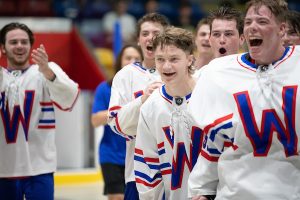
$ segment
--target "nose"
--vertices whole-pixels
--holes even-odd
[[[18,41],[16,45],[18,47],[22,47],[23,46],[21,41]]]
[[[210,34],[206,34],[204,38],[205,40],[209,40],[209,38]]]
[[[257,30],[257,23],[254,21],[249,24],[250,25],[244,26],[244,28],[245,31],[244,32],[250,31],[248,32],[253,33],[255,33]]]
[[[169,61],[165,61],[163,65],[164,70],[165,69],[167,69],[171,68],[171,65]]]
[[[226,42],[226,38],[224,34],[221,34],[220,39],[220,44],[225,44]]]

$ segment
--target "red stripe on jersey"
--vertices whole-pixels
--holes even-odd
[[[39,128],[37,129],[55,129],[55,125],[48,126],[46,125],[41,125],[37,127]]]
[[[135,153],[141,155],[143,155],[143,150],[135,148]]]
[[[201,154],[202,156],[208,160],[214,162],[218,162],[219,157],[217,157],[211,156],[204,151],[202,149]]]
[[[215,120],[212,124],[207,125],[204,129],[204,133],[207,134],[211,128],[216,126],[216,125],[220,124],[225,121],[231,119],[233,117],[233,113],[232,113],[228,115]]]
[[[162,180],[159,180],[151,184],[138,178],[136,178],[136,183],[142,184],[149,187],[154,187],[158,185],[161,181]]]
[[[52,106],[53,104],[53,102],[40,102],[40,105],[43,106]]]
[[[114,106],[110,108],[109,107],[109,111],[119,110],[121,107],[122,106]]]

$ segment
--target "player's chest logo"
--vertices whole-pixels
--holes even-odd
[[[283,146],[285,153],[287,157],[295,155],[298,155],[297,144],[298,146],[298,138],[295,127],[296,101],[297,86],[287,86],[283,87],[282,94],[282,111],[284,115],[284,120],[282,121],[279,116],[277,111],[274,109],[266,109],[262,111],[261,128],[259,129],[256,121],[251,101],[249,95],[247,91],[234,94],[234,96],[245,131],[246,135],[251,142],[254,152],[254,156],[267,156],[272,143],[272,138],[275,132],[277,133],[277,137],[280,142]]]
[[[11,114],[9,108],[8,110],[9,105],[4,103],[5,99],[5,95],[4,91],[1,95],[2,96],[1,101],[0,113],[2,121],[4,128],[5,137],[7,144],[11,143],[15,143],[17,139],[19,127],[20,123],[22,125],[26,141],[28,140],[28,134],[30,121],[34,99],[35,92],[33,91],[26,91],[24,101],[22,105],[23,105],[23,115],[21,111],[20,105],[14,105],[13,109]]]
[[[166,127],[163,127],[163,130],[168,141],[168,142],[174,151],[173,150],[173,155],[171,165],[172,165],[171,184],[171,189],[174,190],[181,188],[182,184],[182,179],[184,175],[184,168],[188,167],[190,172],[197,161],[199,155],[202,147],[203,137],[203,131],[197,127],[193,126],[191,130],[190,141],[192,142],[187,150],[186,146],[185,146],[184,142],[179,142],[175,144],[174,141],[174,136],[169,126]]]

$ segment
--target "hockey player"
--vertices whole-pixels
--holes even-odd
[[[0,159],[0,199],[19,200],[27,199],[28,200],[35,199],[54,200],[54,185],[53,174],[56,169],[55,125],[55,116],[54,105],[62,110],[70,110],[73,106],[76,99],[79,93],[78,85],[69,78],[58,65],[53,62],[48,62],[48,56],[44,46],[40,45],[37,49],[32,50],[31,56],[34,64],[30,65],[29,59],[34,40],[34,36],[32,32],[25,24],[15,23],[6,24],[1,30],[0,35],[1,48],[2,54],[6,56],[7,60],[7,68],[0,67]]]
[[[154,39],[153,46],[155,53],[155,61],[156,67],[160,74],[164,85],[154,92],[142,106],[138,126],[138,132],[136,140],[135,157],[135,175],[140,199],[168,199],[177,200],[187,199],[187,182],[189,174],[197,159],[201,149],[202,137],[202,133],[189,116],[186,109],[193,89],[195,84],[195,80],[192,75],[193,71],[193,55],[194,45],[192,33],[184,29],[171,27],[166,29],[164,33],[161,34]]]
[[[287,12],[286,10],[286,32],[283,38],[283,42],[284,46],[300,45],[300,13],[297,11],[292,10],[288,10]]]
[[[168,20],[162,15],[155,13],[145,14],[138,22],[137,25],[138,43],[142,50],[144,59],[141,63],[137,63],[130,64],[122,68],[115,76],[113,80],[111,94],[109,109],[109,119],[108,121],[113,131],[127,138],[126,147],[125,170],[125,179],[126,183],[124,199],[133,200],[138,199],[138,193],[136,187],[133,169],[135,139],[140,109],[140,107],[146,100],[153,91],[161,85],[160,77],[155,68],[153,47],[152,44],[152,37],[162,32],[168,24]]]
[[[247,4],[244,25],[244,34],[250,52],[216,59],[203,70],[194,90],[189,105],[188,109],[205,135],[203,148],[189,179],[189,197],[195,200],[202,200],[211,199],[205,195],[216,195],[216,200],[237,200],[270,199],[274,200],[289,199],[300,199],[300,167],[299,146],[300,126],[299,122],[300,112],[299,78],[300,70],[299,61],[300,47],[283,47],[282,38],[285,32],[284,13],[283,9],[277,1],[271,0],[250,0]]]
[[[243,22],[240,11],[230,7],[220,7],[209,14],[208,18],[210,26],[210,35],[209,40],[214,57],[215,58],[239,53],[239,48],[243,45],[244,41],[243,32]]]
[[[225,56],[239,53],[239,50],[242,46],[244,42],[243,29],[243,21],[241,15],[239,11],[233,8],[227,7],[221,7],[213,11],[212,11],[208,17],[208,21],[210,29],[209,44],[210,42],[211,51],[213,55],[213,58],[217,58]],[[196,71],[194,75],[195,77],[199,77],[203,68]],[[199,68],[196,66],[197,70]]]

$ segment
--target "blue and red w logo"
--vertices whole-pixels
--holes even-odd
[[[190,171],[191,171],[194,166],[196,163],[201,150],[203,140],[203,136],[202,131],[200,128],[196,127],[192,127],[191,135],[191,139],[192,143],[190,146],[189,152],[188,153],[183,142],[176,144],[177,146],[177,150],[172,160],[172,166],[171,185],[171,189],[174,190],[181,188],[183,175],[185,167],[185,163],[187,165]],[[164,127],[163,129],[168,140],[172,148],[174,148],[174,139],[172,135],[170,133],[170,127]],[[190,136],[185,136],[188,137]]]
[[[14,143],[15,143],[17,138],[19,126],[20,122],[23,128],[26,141],[28,141],[28,133],[30,121],[35,92],[33,91],[26,91],[25,93],[25,97],[23,105],[24,116],[22,115],[21,110],[19,105],[14,106],[12,115],[11,115],[7,104],[5,109],[5,106],[4,108],[5,102],[5,94],[3,91],[2,96],[2,97],[0,105],[2,105],[0,110],[1,116],[3,123],[6,140],[7,144]]]
[[[280,118],[274,109],[269,109],[263,110],[262,114],[261,125],[261,131],[259,131],[248,92],[242,92],[234,94],[235,101],[236,101],[239,112],[240,117],[242,121],[245,132],[247,136],[250,140],[254,151],[254,156],[267,156],[272,142],[273,133],[277,131],[277,137],[280,142],[283,146],[285,153],[287,157],[291,156],[298,155],[297,151],[298,139],[295,128],[295,120],[296,100],[297,86],[287,86],[283,87],[282,96],[282,109],[284,116],[284,122],[281,121]]]

